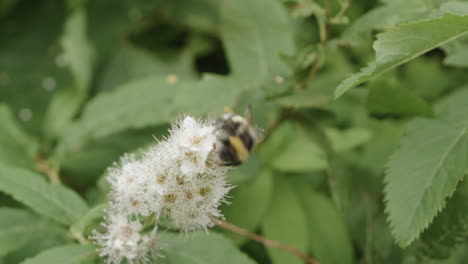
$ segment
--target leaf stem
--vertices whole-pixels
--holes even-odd
[[[267,238],[254,233],[252,233],[244,229],[233,224],[212,218],[211,221],[216,225],[224,229],[228,230],[232,232],[248,238],[252,240],[260,243],[268,247],[280,249],[288,252],[295,255],[300,258],[306,262],[310,264],[318,264],[320,263],[316,260],[297,249],[291,246],[283,244],[277,241],[271,240]]]
[[[48,176],[52,184],[59,184],[61,183],[59,174],[57,168],[51,165],[51,163],[40,155],[36,157],[35,162],[37,170],[43,173]]]

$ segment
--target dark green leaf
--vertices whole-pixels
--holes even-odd
[[[274,182],[274,189],[273,194],[267,214],[264,219],[262,225],[262,232],[267,237],[293,247],[303,252],[307,252],[308,230],[305,213],[303,209],[298,196],[288,181],[281,176],[277,175]],[[267,248],[269,254],[274,264],[291,263],[289,264],[303,263],[299,257],[283,250],[272,248]]]
[[[8,164],[12,166],[34,168],[34,159],[38,150],[38,143],[23,130],[19,123],[18,123],[10,109],[4,104],[0,104],[0,163]]]

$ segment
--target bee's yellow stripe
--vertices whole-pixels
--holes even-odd
[[[239,160],[243,161],[247,160],[249,156],[249,152],[240,138],[236,136],[230,136],[229,139],[230,143],[234,149],[239,159]]]

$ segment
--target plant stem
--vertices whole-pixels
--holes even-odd
[[[243,236],[260,243],[268,247],[280,249],[286,251],[295,255],[310,264],[319,264],[319,262],[306,254],[295,248],[281,243],[277,241],[271,240],[269,239],[254,233],[252,233],[244,229],[233,224],[212,218],[211,221],[218,226],[222,228]]]
[[[45,159],[40,156],[37,156],[35,162],[38,171],[42,172],[43,173],[48,176],[52,184],[59,184],[61,183],[58,171],[58,169],[51,165],[49,161]]]

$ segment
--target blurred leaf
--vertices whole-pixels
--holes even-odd
[[[90,209],[83,215],[74,223],[72,224],[70,228],[70,232],[73,234],[84,234],[87,228],[91,225],[105,216],[108,205],[106,204],[98,204]]]
[[[52,263],[73,264],[77,264],[90,257],[91,255],[96,254],[96,248],[90,245],[68,244],[70,245],[61,246],[50,249],[42,252],[38,255],[21,263],[23,264],[48,264]]]
[[[279,175],[274,178],[274,189],[272,198],[267,214],[262,223],[262,233],[270,239],[275,240],[295,248],[302,252],[307,252],[307,236],[308,228],[305,213],[302,207],[298,196],[288,181]],[[300,258],[288,252],[273,248],[267,248],[269,254],[273,263],[278,264],[288,263],[289,264],[304,263]]]
[[[354,263],[353,247],[346,227],[343,218],[330,200],[326,197],[307,188],[302,186],[299,193],[300,193],[305,210],[308,228],[309,248],[320,263],[327,264],[339,264]]]
[[[7,15],[15,6],[18,2],[18,0],[4,0],[0,2],[0,18]]]
[[[463,177],[468,167],[466,160],[466,153],[468,153],[468,123],[466,119],[468,111],[468,90],[464,89],[446,102],[446,106],[438,110],[437,120],[430,120],[416,119],[407,126],[407,136],[402,140],[402,145],[393,155],[389,162],[385,180],[387,184],[385,190],[385,197],[388,217],[394,237],[399,244],[404,247],[409,245],[432,221],[437,214],[445,205],[445,198],[450,197],[455,190],[457,184]]]
[[[221,263],[228,264],[251,264],[255,263],[243,253],[238,250],[232,243],[231,241],[223,237],[222,235],[214,233],[198,232],[187,238],[179,234],[161,233],[159,235],[160,240],[167,245],[163,251],[165,258],[161,258],[160,262],[164,264],[196,264],[200,263],[209,264],[217,264]]]
[[[56,151],[56,155],[61,158],[70,153],[78,151],[84,147],[88,142],[130,129],[142,128],[163,123],[168,120],[169,108],[172,102],[173,97],[179,86],[179,82],[174,83],[162,77],[153,76],[143,79],[129,82],[113,92],[100,95],[89,102],[84,110],[81,118],[69,127]]]
[[[343,81],[335,90],[335,98],[339,97],[350,89],[368,80],[421,55],[430,50],[435,48],[468,32],[468,16],[460,16],[446,13],[443,17],[400,25],[384,33],[379,34],[376,42],[374,42],[374,49],[376,53],[376,61],[365,68],[358,73],[352,75]]]
[[[424,0],[411,0],[407,1],[389,1],[384,5],[373,9],[361,16],[348,27],[345,30],[342,36],[342,40],[354,43],[359,42],[362,38],[371,33],[372,29],[386,29],[388,28],[404,22],[409,22],[423,18],[429,14],[430,8]]]
[[[442,48],[446,54],[446,56],[444,60],[444,64],[457,67],[468,67],[468,38],[465,37],[449,43],[448,43],[442,47]]]
[[[13,114],[6,104],[0,104],[0,163],[8,164],[12,166],[34,168],[34,159],[38,151],[38,143],[31,137],[24,132],[22,128],[15,119]]]
[[[290,53],[293,49],[293,43],[292,28],[289,22],[286,11],[279,1],[259,0],[255,1],[243,0],[225,1],[221,2],[221,36],[226,49],[227,54],[232,74],[240,78],[260,82],[272,78],[276,76],[280,76],[288,72],[286,65],[282,63],[279,57],[280,53]]]
[[[229,201],[231,204],[224,207],[223,213],[227,220],[229,222],[247,230],[253,232],[258,228],[270,205],[271,197],[273,189],[273,180],[271,172],[270,170],[264,170],[251,181],[243,185],[240,185],[230,192],[231,199]],[[247,238],[230,232],[226,232],[225,235],[233,240],[235,244],[240,245],[246,242]]]
[[[59,63],[67,64],[74,78],[74,84],[70,87],[61,90],[54,94],[50,103],[44,122],[44,130],[47,136],[58,136],[68,124],[77,112],[80,106],[86,97],[91,83],[93,67],[94,48],[88,39],[86,30],[87,22],[87,17],[84,9],[77,9],[70,15],[65,24],[64,33],[61,40],[61,45],[64,53],[57,58],[64,61]]]
[[[456,14],[461,15],[468,15],[468,3],[461,1],[449,1],[441,5],[440,8],[442,11]]]
[[[322,109],[331,99],[329,95],[325,93],[318,91],[314,89],[310,89],[308,90],[303,90],[299,91],[287,96],[282,97],[276,100],[275,101],[279,104],[284,107],[305,108],[317,108]]]
[[[0,22],[0,34],[2,38],[0,45],[0,100],[7,103],[14,113],[18,113],[26,130],[35,135],[40,135],[44,116],[50,99],[54,91],[69,87],[73,81],[70,72],[59,63],[60,51],[58,40],[61,32],[66,13],[64,3],[51,0],[35,1],[28,4],[21,1],[5,22]]]
[[[327,168],[327,162],[325,153],[318,145],[307,138],[296,133],[296,136],[290,138],[288,144],[272,159],[272,167],[278,170],[284,171],[301,172],[308,172],[312,171],[323,170]]]
[[[429,104],[414,93],[396,82],[381,81],[372,83],[369,88],[369,92],[367,106],[368,109],[371,114],[385,114],[401,116],[415,116],[430,117],[433,115],[432,110]]]
[[[239,184],[245,184],[250,182],[258,176],[263,166],[263,164],[255,152],[250,154],[250,155],[247,161],[243,162],[241,166],[233,168],[228,171],[226,176],[229,180],[229,182],[236,185]]]
[[[171,114],[171,118],[174,118],[178,116],[182,113],[193,115],[204,115],[208,113],[212,114],[222,114],[225,106],[233,107],[236,106],[242,93],[248,89],[245,83],[236,78],[219,76],[210,74],[204,74],[201,80],[194,82],[184,82],[176,93],[176,95],[170,107]]]
[[[70,225],[80,218],[88,209],[86,204],[80,196],[72,190],[62,185],[53,185],[49,184],[39,175],[33,172],[23,169],[0,166],[0,190],[10,195],[17,200],[23,203],[38,213],[66,225]]]
[[[330,127],[324,129],[331,142],[334,151],[340,152],[353,149],[367,142],[371,139],[372,135],[368,129],[356,127],[341,131]]]
[[[34,239],[34,234],[39,234],[43,236],[49,235],[60,232],[65,236],[65,230],[49,222],[44,221],[24,210],[15,208],[8,208],[4,207],[0,209],[0,257],[22,247],[30,241]]]

